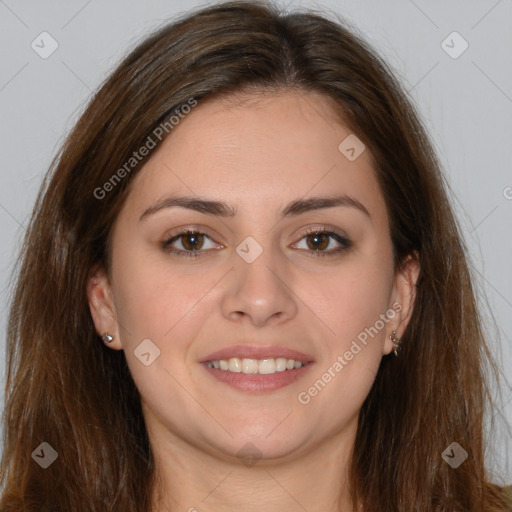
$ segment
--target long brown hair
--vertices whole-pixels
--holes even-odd
[[[484,465],[483,417],[487,404],[492,403],[485,372],[485,363],[497,375],[482,329],[462,238],[447,197],[446,186],[433,151],[417,115],[387,67],[362,40],[340,22],[331,21],[316,13],[282,13],[267,3],[237,2],[220,4],[194,12],[155,32],[138,46],[123,61],[93,97],[50,168],[37,199],[20,257],[8,326],[8,361],[4,423],[4,448],[1,471],[4,490],[0,502],[1,511],[149,511],[155,480],[155,467],[140,406],[140,398],[122,352],[107,349],[95,333],[86,295],[86,281],[95,265],[110,266],[108,244],[111,227],[129,191],[130,182],[152,153],[124,173],[118,172],[166,120],[186,104],[251,88],[264,91],[291,88],[322,93],[371,152],[389,216],[397,270],[413,251],[418,251],[421,266],[413,315],[404,335],[400,358],[384,357],[374,384],[361,409],[350,474],[353,502],[362,501],[365,511],[505,511],[507,503],[501,487],[491,482]],[[468,452],[468,459],[454,471],[440,456],[454,440]],[[34,450],[46,449],[45,441],[59,454],[57,460],[44,470],[36,461]],[[116,173],[123,178],[104,186]]]

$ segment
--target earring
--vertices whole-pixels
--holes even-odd
[[[394,349],[393,349],[395,356],[398,356],[398,352],[400,351],[400,346],[401,340],[395,335],[397,334],[396,330],[393,330],[391,336],[390,334],[390,338],[393,344]]]
[[[108,344],[112,342],[114,338],[115,337],[107,333],[104,333],[102,337],[102,339],[105,343],[109,343]]]

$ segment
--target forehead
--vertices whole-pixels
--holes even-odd
[[[137,209],[170,193],[181,193],[231,202],[239,210],[277,209],[289,200],[305,197],[331,194],[335,192],[354,195],[378,216],[385,213],[384,202],[376,179],[372,156],[366,148],[356,159],[349,159],[343,151],[346,140],[358,143],[349,127],[341,122],[341,116],[333,110],[333,101],[317,93],[300,91],[281,91],[274,93],[240,94],[201,102],[179,122],[133,180],[129,201]],[[354,146],[358,154],[363,146]]]

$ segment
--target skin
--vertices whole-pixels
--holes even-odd
[[[317,93],[283,91],[201,101],[173,131],[134,179],[128,197],[112,229],[112,274],[96,268],[88,283],[89,304],[97,332],[115,335],[109,348],[125,351],[128,365],[142,397],[144,416],[158,469],[161,499],[153,510],[248,511],[350,511],[346,483],[347,467],[356,434],[358,413],[374,382],[382,357],[392,352],[391,331],[403,334],[412,310],[419,265],[412,257],[402,272],[394,273],[388,216],[368,149],[351,162],[337,148],[352,131],[335,119],[327,101]],[[314,363],[302,379],[270,393],[251,393],[234,389],[211,376],[198,361],[215,350],[246,343],[289,347],[312,355]],[[370,327],[397,302],[401,308],[336,375],[307,405],[296,398],[318,380],[365,328]],[[236,216],[223,218],[178,207],[164,208],[139,220],[142,213],[171,194],[200,197],[231,203],[236,209]],[[280,210],[295,199],[346,194],[363,203],[371,217],[350,205],[320,209],[280,219]],[[188,226],[205,233],[199,258],[182,257],[165,251],[160,244]],[[349,249],[331,256],[315,257],[315,238],[304,233],[307,227],[332,229],[353,241]],[[133,353],[143,339],[150,339],[160,349],[160,356],[146,367]],[[252,264],[241,258],[235,248],[249,235],[264,249]],[[261,458],[249,466],[237,454],[248,443]],[[316,241],[326,253],[342,245],[330,237]],[[176,239],[173,248],[191,251],[190,239]]]

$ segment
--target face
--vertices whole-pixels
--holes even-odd
[[[414,283],[418,268],[410,265],[402,273],[394,273],[388,216],[368,149],[363,150],[351,136],[351,130],[335,120],[327,100],[314,93],[283,92],[274,94],[216,99],[199,103],[178,125],[133,180],[130,193],[114,225],[112,235],[112,267],[110,277],[100,270],[89,282],[88,295],[97,332],[115,334],[110,348],[123,350],[142,399],[148,429],[222,458],[236,457],[245,445],[266,457],[294,457],[355,428],[358,413],[374,381],[383,356],[392,352],[391,332],[403,333],[412,308]]]

